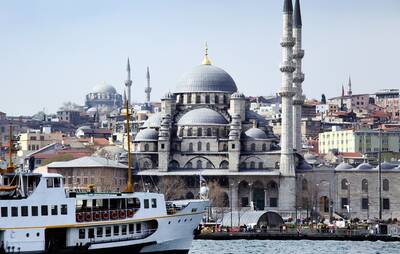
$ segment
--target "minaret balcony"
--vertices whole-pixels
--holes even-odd
[[[293,78],[293,82],[296,83],[302,83],[304,81],[305,77],[304,73],[295,73]]]
[[[293,58],[296,59],[302,59],[304,56],[304,50],[302,49],[296,49],[298,50],[294,50],[293,54]]]
[[[291,37],[285,37],[284,39],[283,37],[280,43],[281,46],[284,47],[293,47],[295,44],[295,38]]]
[[[293,73],[295,70],[295,64],[293,62],[289,61],[284,61],[280,66],[280,71],[282,72],[286,72]]]

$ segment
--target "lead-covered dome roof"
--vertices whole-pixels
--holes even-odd
[[[204,64],[195,67],[189,72],[182,76],[178,83],[176,88],[175,93],[180,93],[203,92],[218,92],[233,93],[237,91],[237,88],[235,83],[231,76],[224,70],[210,64]]]
[[[214,110],[207,108],[197,108],[199,109],[194,109],[184,114],[178,121],[178,125],[219,125],[228,124],[228,121],[226,120],[224,116]]]
[[[94,86],[92,90],[92,93],[105,93],[114,94],[116,93],[116,89],[112,86],[107,84],[101,84]]]
[[[143,123],[142,127],[151,128],[159,128],[161,125],[162,117],[162,113],[160,112],[158,112],[153,114]]]
[[[155,129],[147,128],[145,129],[143,129],[138,132],[135,138],[135,141],[157,141],[158,139],[158,133]]]
[[[258,140],[263,140],[268,138],[265,132],[258,128],[253,128],[255,127],[248,129],[245,133],[246,138]]]

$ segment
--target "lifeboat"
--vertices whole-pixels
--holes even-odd
[[[2,186],[0,186],[0,196],[9,196],[13,194],[17,187],[17,186],[13,185],[15,186],[4,185]]]

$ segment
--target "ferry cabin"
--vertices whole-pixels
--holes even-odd
[[[15,182],[26,183],[18,185],[20,194],[11,196],[5,195],[0,197],[0,240],[4,249],[9,252],[20,252],[31,251],[35,252],[50,251],[61,248],[84,248],[87,244],[100,243],[113,243],[124,240],[145,239],[156,231],[159,225],[156,218],[168,215],[163,195],[154,193],[83,193],[65,192],[63,184],[63,177],[58,174],[30,174],[21,175],[15,174],[5,175],[2,180],[7,184]],[[175,211],[169,211],[175,212],[179,207],[174,207]]]

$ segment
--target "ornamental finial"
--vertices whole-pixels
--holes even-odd
[[[205,46],[205,54],[204,58],[202,62],[203,65],[211,65],[211,62],[208,57],[208,45],[206,41]]]

